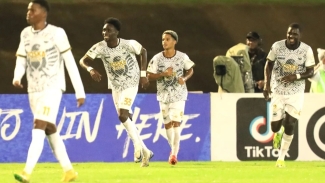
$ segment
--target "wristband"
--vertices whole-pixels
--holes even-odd
[[[87,71],[89,72],[94,69],[91,67],[87,67]]]
[[[301,77],[301,75],[300,74],[296,74],[297,79],[300,79]]]
[[[140,71],[140,77],[146,77],[147,75],[146,76],[146,71]]]

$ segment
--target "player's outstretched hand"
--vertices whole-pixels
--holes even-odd
[[[94,80],[98,82],[102,81],[101,80],[101,76],[102,77],[100,73],[94,69],[93,68],[90,72],[90,74],[93,79]]]
[[[149,87],[149,82],[147,77],[142,77],[141,76],[140,81],[142,88],[147,89],[148,85]]]
[[[23,85],[18,81],[14,81],[13,85],[17,88],[23,88]]]
[[[77,107],[79,107],[83,105],[85,101],[85,98],[78,98],[77,101]]]

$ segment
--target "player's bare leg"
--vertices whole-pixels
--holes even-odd
[[[284,128],[282,125],[282,121],[285,119],[281,119],[277,121],[272,121],[271,124],[271,128],[274,133],[273,142],[273,148],[275,149],[279,149],[281,144],[282,136],[283,136]]]

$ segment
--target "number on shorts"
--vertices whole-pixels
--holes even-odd
[[[131,98],[124,98],[124,105],[131,106],[131,100],[132,102]]]
[[[48,116],[50,112],[50,107],[48,107],[44,106],[43,109],[43,115]]]

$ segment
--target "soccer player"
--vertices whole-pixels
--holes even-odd
[[[63,168],[64,172],[63,182],[69,182],[77,178],[77,172],[75,172],[68,157],[64,143],[56,129],[55,123],[63,91],[65,91],[65,85],[64,64],[70,76],[74,88],[76,92],[77,102],[78,107],[84,103],[85,99],[85,94],[83,86],[75,60],[72,54],[68,39],[64,29],[47,23],[47,17],[50,9],[47,1],[43,0],[32,0],[28,6],[27,15],[26,20],[31,25],[23,29],[20,38],[20,43],[17,52],[16,64],[14,74],[13,85],[18,88],[23,88],[21,81],[22,76],[26,73],[28,84],[28,94],[30,105],[34,118],[34,127],[32,131],[32,140],[29,149],[25,168],[21,174],[14,174],[15,179],[20,182],[26,183],[30,181],[30,176],[43,150],[44,140],[46,136],[54,154]]]
[[[146,75],[147,55],[147,51],[141,44],[134,40],[127,40],[117,37],[121,28],[121,22],[116,18],[111,17],[105,20],[102,32],[104,40],[99,42],[92,46],[80,61],[80,65],[89,72],[91,76],[95,81],[99,82],[102,77],[100,73],[89,65],[95,58],[101,58],[105,68],[108,79],[108,84],[112,89],[112,96],[120,121],[124,126],[129,136],[133,142],[135,148],[134,152],[135,162],[138,162],[142,160],[141,167],[145,167],[149,166],[149,160],[153,157],[153,153],[149,150],[143,142],[134,123],[131,118],[131,108],[138,91],[139,79],[143,88],[147,88],[149,83]],[[141,69],[141,73],[139,67],[137,62],[136,55],[140,55]]]
[[[294,128],[299,119],[301,111],[303,106],[305,85],[305,79],[309,78],[313,76],[315,62],[313,52],[310,46],[300,41],[301,31],[301,26],[295,22],[289,25],[287,32],[287,36],[286,40],[282,40],[274,43],[267,57],[267,62],[265,68],[265,85],[263,93],[266,100],[271,99],[272,117],[271,127],[273,132],[275,133],[273,141],[273,146],[276,150],[280,148],[279,155],[276,164],[277,167],[284,167],[285,165],[284,160],[285,156],[288,151],[294,135]]]
[[[164,50],[153,57],[148,66],[147,73],[150,81],[157,81],[157,99],[159,103],[161,113],[164,120],[164,124],[168,141],[171,148],[171,152],[169,158],[169,163],[174,166],[177,162],[177,157],[180,145],[180,126],[183,116],[188,93],[186,85],[186,81],[193,75],[193,68],[194,64],[185,53],[175,50],[175,46],[178,41],[178,36],[176,32],[171,30],[165,30],[162,35],[162,45]]]

